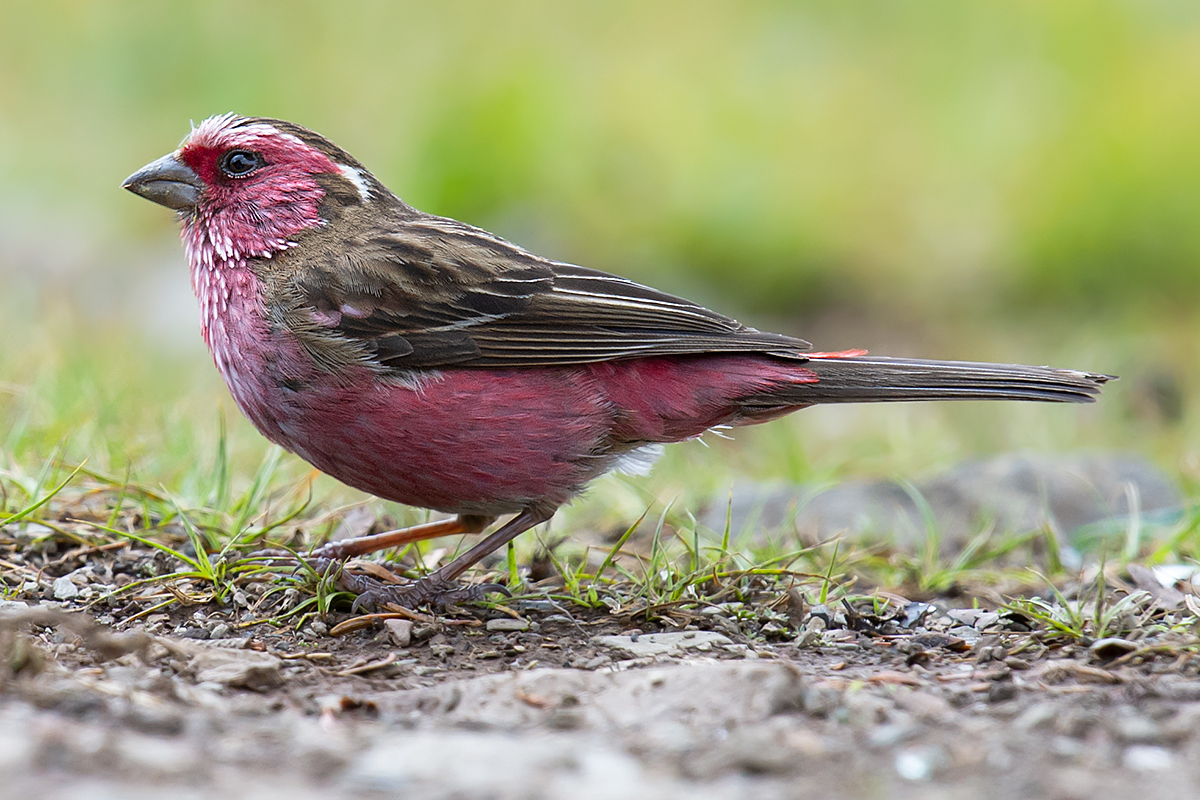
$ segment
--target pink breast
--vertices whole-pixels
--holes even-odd
[[[365,366],[329,373],[319,369],[290,332],[269,324],[258,281],[248,269],[198,272],[195,283],[202,313],[204,337],[237,405],[263,435],[351,486],[400,503],[464,513],[501,513],[517,510],[536,498],[553,498],[562,503],[608,465],[600,450],[612,416],[601,395],[572,369],[503,371],[454,369],[421,381],[418,388],[385,379]]]
[[[364,364],[331,372],[319,368],[292,333],[269,320],[260,283],[250,269],[225,267],[194,272],[206,343],[238,406],[266,437],[301,456],[319,469],[358,489],[401,503],[459,513],[499,514],[516,511],[535,500],[563,503],[610,467],[619,454],[646,443],[677,441],[699,435],[714,425],[755,421],[737,399],[771,390],[774,385],[812,382],[816,377],[797,365],[757,355],[670,357],[609,362],[581,366],[510,369],[450,369],[403,382],[390,379]]]

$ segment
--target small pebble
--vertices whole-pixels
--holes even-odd
[[[774,638],[783,638],[788,632],[785,627],[774,621],[769,621],[761,627],[760,632],[763,636]]]
[[[1086,746],[1078,740],[1065,736],[1054,736],[1049,743],[1049,751],[1054,755],[1064,759],[1075,759],[1085,752]]]
[[[1124,639],[1111,637],[1098,640],[1091,644],[1089,648],[1090,654],[1100,661],[1107,661],[1120,657],[1137,649],[1137,644]]]
[[[322,620],[313,620],[309,625],[310,630],[316,635],[322,637],[327,636],[329,632],[328,626]]]
[[[502,618],[488,620],[485,627],[488,632],[523,632],[529,630],[531,624],[526,620],[522,619]]]
[[[209,639],[222,639],[227,637],[230,632],[230,627],[224,623],[219,623],[210,630],[209,635]]]
[[[980,631],[997,628],[1000,624],[1001,620],[999,613],[995,612],[985,612],[978,617],[974,623],[974,627]]]
[[[1137,745],[1126,748],[1123,755],[1123,763],[1127,768],[1138,771],[1160,771],[1168,769],[1172,766],[1173,758],[1172,753],[1163,747],[1142,745]]]
[[[413,629],[413,625],[412,621],[404,619],[387,619],[384,623],[392,642],[396,647],[403,648],[410,646],[412,641]]]
[[[558,605],[552,601],[540,599],[532,599],[530,600],[522,600],[517,603],[517,608],[521,611],[534,611],[546,613],[558,610]]]
[[[919,752],[907,751],[897,755],[895,759],[895,770],[900,777],[911,781],[921,781],[928,780],[932,774],[932,763]]]
[[[428,624],[415,625],[412,631],[412,638],[417,641],[421,641],[433,637],[437,632],[437,626]]]
[[[985,612],[981,609],[966,608],[964,609],[952,609],[946,612],[946,616],[954,622],[963,625],[970,626],[974,626],[978,620]]]
[[[998,681],[992,683],[987,690],[986,698],[989,703],[999,703],[1014,699],[1018,694],[1018,688],[1010,681]]]
[[[53,597],[58,600],[69,600],[79,596],[79,589],[73,581],[67,575],[54,580],[52,587]]]
[[[896,771],[902,778],[912,781],[925,781],[930,779],[936,771],[946,765],[949,759],[947,754],[939,746],[908,749],[896,755],[894,764]]]
[[[804,690],[802,697],[802,704],[805,712],[816,717],[823,717],[827,716],[837,709],[841,705],[842,696],[840,692],[830,687],[814,686]]]
[[[1116,718],[1111,724],[1114,733],[1121,742],[1132,744],[1149,744],[1157,742],[1162,736],[1161,727],[1148,717],[1138,714]]]

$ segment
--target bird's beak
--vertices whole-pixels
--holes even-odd
[[[122,187],[146,199],[178,211],[190,211],[196,208],[204,188],[203,182],[193,170],[175,158],[172,153],[147,165],[132,175],[123,182]]]

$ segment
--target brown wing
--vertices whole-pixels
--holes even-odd
[[[760,332],[689,301],[601,272],[544,260],[484,231],[447,219],[411,212],[396,220],[386,232],[361,230],[349,240],[325,241],[307,251],[325,254],[293,275],[289,293],[323,319],[330,331],[361,346],[375,360],[390,369],[564,365],[659,355],[731,352],[765,352],[799,359],[809,343],[791,337]]]

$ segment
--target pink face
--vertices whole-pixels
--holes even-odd
[[[241,116],[226,115],[205,120],[189,135],[174,156],[198,176],[204,187],[194,214],[184,216],[184,239],[190,253],[211,264],[254,257],[265,257],[293,245],[292,238],[300,231],[323,223],[317,210],[324,193],[314,176],[324,173],[339,173],[343,167],[297,137],[262,122],[247,123]]]

